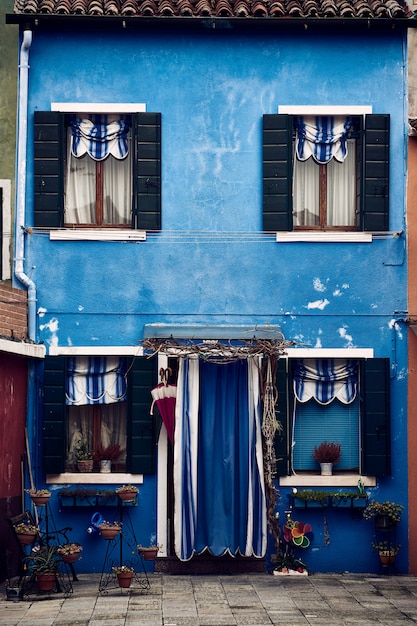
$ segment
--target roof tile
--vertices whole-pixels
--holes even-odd
[[[413,17],[405,0],[14,0],[14,14],[73,15],[135,17],[238,17],[242,18],[255,17],[331,19],[339,18],[346,19],[368,18],[377,19],[396,19]]]

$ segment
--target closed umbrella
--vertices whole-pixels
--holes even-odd
[[[160,372],[161,381],[151,392],[153,400],[151,407],[150,414],[153,415],[153,410],[155,403],[159,411],[163,422],[166,428],[169,439],[173,445],[174,439],[175,413],[175,407],[177,391],[176,385],[169,384],[169,377],[172,373],[171,368],[161,369]]]

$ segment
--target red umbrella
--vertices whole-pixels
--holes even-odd
[[[161,368],[160,371],[161,382],[155,388],[150,391],[153,399],[150,414],[153,415],[153,408],[156,403],[163,422],[166,428],[169,439],[173,445],[174,437],[175,415],[175,408],[177,388],[176,385],[169,384],[169,377],[172,373],[171,367],[166,369]]]

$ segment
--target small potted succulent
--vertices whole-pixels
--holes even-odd
[[[123,588],[128,588],[131,584],[134,572],[134,568],[124,565],[120,566],[116,566],[112,567],[112,571],[117,577],[119,586]]]
[[[110,522],[103,520],[98,526],[100,533],[105,540],[111,540],[115,538],[121,531],[122,526],[121,522],[116,521]]]
[[[134,501],[138,493],[138,488],[132,484],[128,484],[117,488],[115,490],[120,499],[125,502],[130,502]]]
[[[57,549],[58,554],[64,562],[68,563],[72,563],[80,558],[80,554],[83,548],[80,544],[76,543],[69,543],[67,544],[59,545]]]
[[[39,535],[39,530],[38,526],[29,523],[21,522],[14,526],[14,531],[19,541],[23,545],[29,545],[37,539]]]
[[[341,449],[341,444],[333,442],[323,441],[319,445],[315,446],[311,457],[316,460],[320,465],[321,471],[321,475],[332,475],[333,466],[339,462],[342,454]]]
[[[391,501],[379,502],[375,500],[371,500],[363,512],[363,518],[366,520],[374,519],[376,528],[384,528],[388,529],[393,527],[400,521],[402,512],[404,510],[404,506],[400,504]]]
[[[45,506],[48,502],[51,496],[51,492],[46,489],[33,489],[25,490],[29,495],[36,506]]]

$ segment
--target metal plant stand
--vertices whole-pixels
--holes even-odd
[[[118,579],[116,574],[112,568],[124,565],[134,569],[131,585],[125,589],[126,592],[131,593],[137,590],[146,591],[150,589],[150,583],[142,557],[138,551],[138,547],[134,529],[130,516],[129,508],[124,506],[121,500],[118,507],[121,526],[121,530],[114,539],[106,540],[107,545],[99,583],[99,594],[108,593],[109,589],[115,588],[119,588]],[[120,586],[121,594],[124,589]]]

